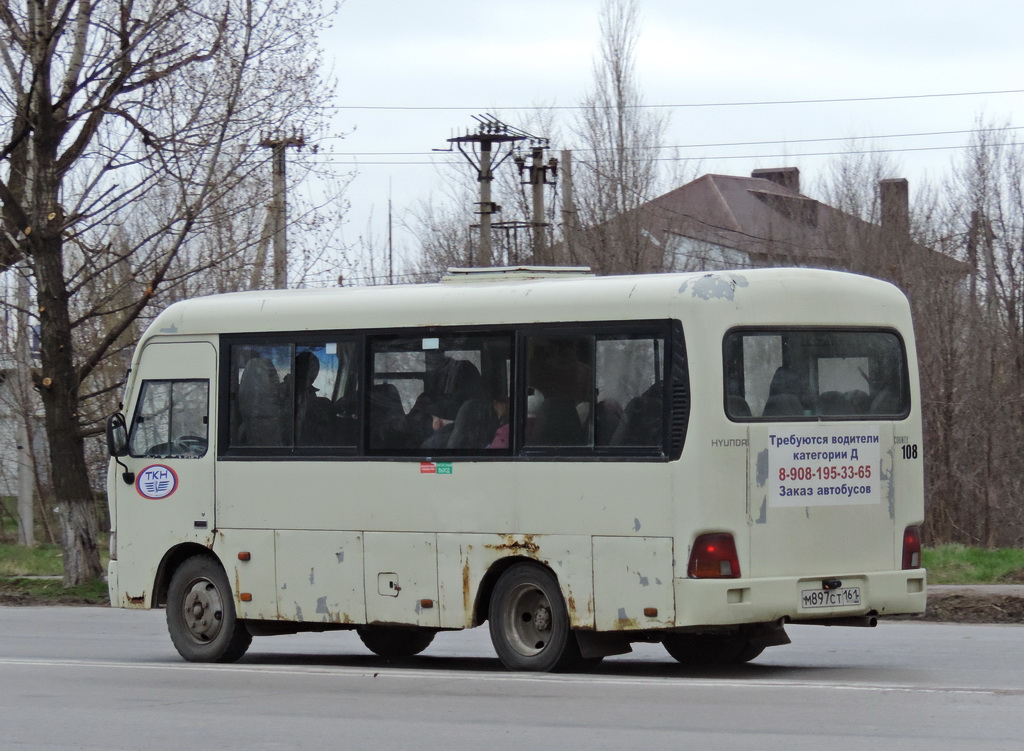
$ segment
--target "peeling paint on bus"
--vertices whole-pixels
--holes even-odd
[[[734,301],[735,289],[749,286],[746,278],[736,274],[708,274],[695,280],[688,280],[680,286],[679,293],[684,294],[688,289],[693,298],[704,300],[719,300]]]

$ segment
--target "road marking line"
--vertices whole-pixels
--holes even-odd
[[[833,683],[818,681],[746,680],[666,676],[662,678],[607,676],[596,674],[545,674],[446,670],[442,669],[364,668],[337,666],[321,667],[309,666],[300,668],[276,665],[217,664],[195,663],[156,663],[152,662],[126,663],[98,660],[62,660],[38,658],[0,658],[0,665],[18,666],[107,668],[133,670],[163,670],[285,675],[323,675],[345,677],[420,679],[461,679],[481,681],[528,683],[582,683],[629,686],[653,686],[671,688],[761,688],[932,694],[995,695],[1024,695],[1024,689],[971,687],[921,686],[906,684]]]

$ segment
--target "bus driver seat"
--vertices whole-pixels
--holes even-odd
[[[238,444],[244,446],[277,446],[281,444],[281,419],[280,386],[275,368],[271,362],[265,358],[257,356],[250,359],[245,366],[239,382],[237,397],[237,405],[240,418],[238,429]]]

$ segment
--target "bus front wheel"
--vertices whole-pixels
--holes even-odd
[[[379,656],[387,658],[401,658],[414,656],[425,650],[433,641],[435,633],[432,629],[420,628],[381,627],[368,627],[357,629],[357,634],[365,646],[371,651]]]
[[[491,596],[488,618],[492,643],[501,663],[510,670],[543,672],[569,669],[581,663],[578,643],[570,627],[567,609],[556,578],[549,570],[533,563],[520,563],[513,566],[501,575]]]
[[[233,662],[239,659],[249,647],[252,637],[242,622],[236,618],[234,603],[227,576],[218,562],[205,554],[187,558],[174,573],[169,586],[166,613],[168,629],[174,646],[184,659],[191,662]]]

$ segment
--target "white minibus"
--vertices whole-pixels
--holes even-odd
[[[905,295],[888,283],[852,274],[799,268],[595,278],[579,269],[518,267],[452,271],[441,283],[390,287],[239,292],[172,304],[149,325],[134,354],[121,411],[109,418],[110,599],[117,608],[165,608],[170,637],[186,661],[233,661],[243,655],[254,636],[352,628],[373,653],[395,659],[426,650],[437,632],[488,625],[494,649],[507,669],[539,671],[577,669],[630,650],[633,641],[661,642],[672,657],[688,664],[750,661],[769,646],[788,643],[786,623],[872,626],[878,617],[924,611],[927,579],[920,558],[923,497],[921,402],[910,309]]]

